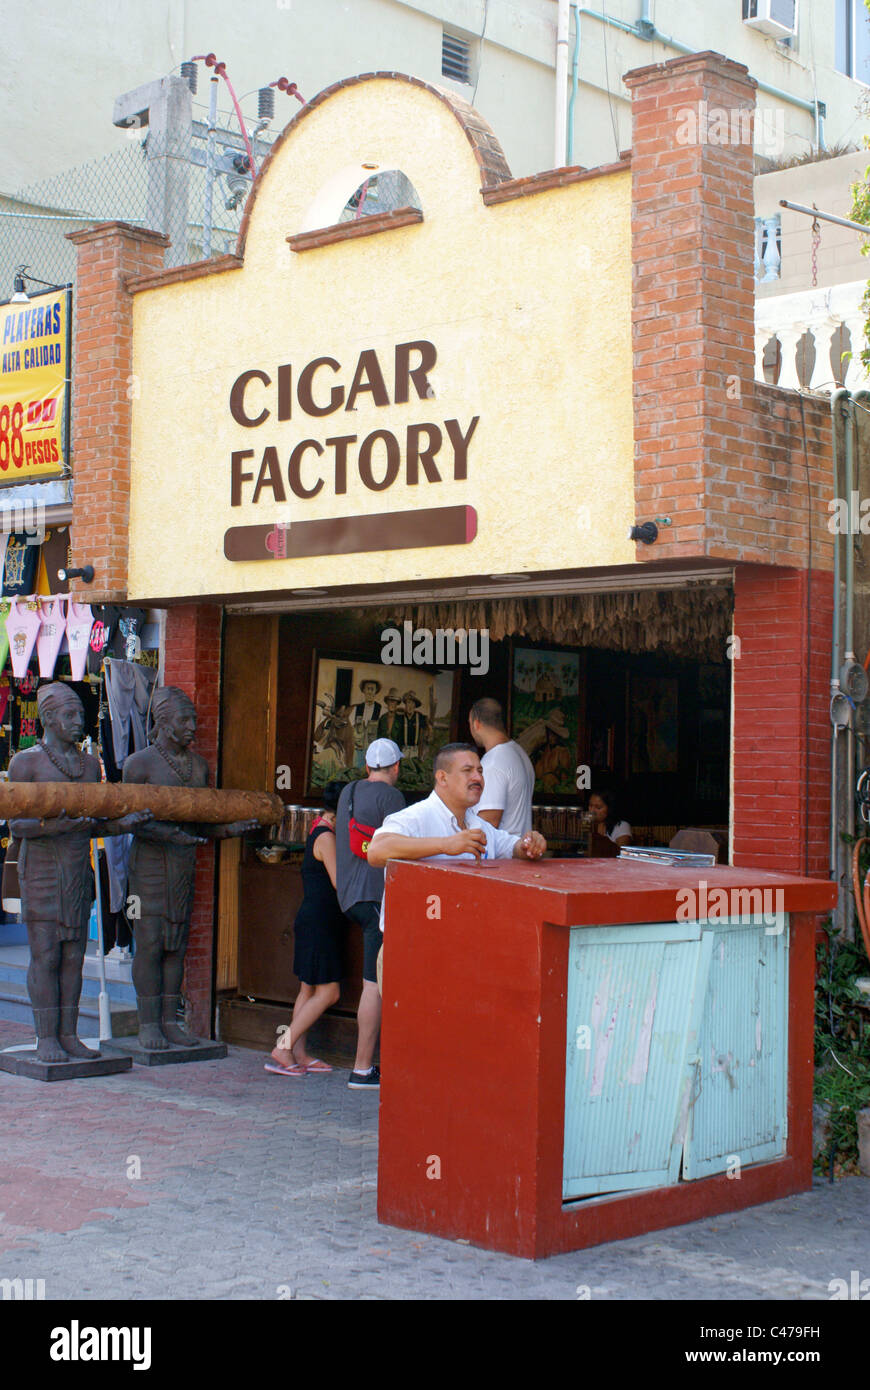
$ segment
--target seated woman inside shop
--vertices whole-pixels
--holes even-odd
[[[301,983],[289,1026],[282,1029],[280,1040],[265,1065],[267,1071],[290,1077],[302,1077],[309,1073],[331,1072],[333,1067],[309,1054],[305,1035],[326,1009],[338,1001],[343,970],[342,943],[346,920],[340,910],[336,894],[336,810],[343,783],[332,781],[321,792],[324,809],[313,825],[307,839],[301,870],[304,896],[294,922],[295,947],[293,969]]]
[[[631,826],[621,815],[618,793],[615,788],[603,785],[590,792],[587,810],[592,819],[592,837],[590,849],[591,856],[604,857],[617,854],[620,847],[630,844],[632,840]]]

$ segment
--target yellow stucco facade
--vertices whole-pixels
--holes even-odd
[[[631,324],[630,172],[622,171],[485,207],[476,153],[454,111],[430,89],[395,79],[376,78],[340,88],[294,123],[261,178],[251,210],[241,268],[141,290],[135,296],[129,579],[130,598],[229,595],[632,563],[636,554],[627,532],[634,519]],[[228,529],[354,517],[378,516],[392,547],[401,513],[462,506],[475,509],[476,534],[464,543],[293,558],[227,559],[223,542]],[[423,221],[294,253],[286,238],[336,221],[348,196],[366,177],[365,165],[404,171],[419,196]],[[259,372],[237,391],[236,415],[263,422],[247,427],[231,414],[230,395],[242,372]],[[441,439],[426,468],[408,457]],[[308,372],[308,395],[299,391],[303,368],[320,358],[331,359]]]

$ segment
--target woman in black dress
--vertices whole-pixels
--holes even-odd
[[[295,945],[294,971],[301,983],[289,1026],[282,1027],[280,1040],[266,1064],[266,1070],[287,1076],[299,1077],[311,1072],[329,1072],[333,1069],[326,1063],[309,1055],[306,1045],[306,1033],[325,1010],[338,1001],[342,974],[342,932],[346,923],[336,896],[336,852],[335,829],[336,810],[343,783],[330,782],[323,791],[324,810],[315,822],[308,836],[301,871],[305,895],[294,922]]]

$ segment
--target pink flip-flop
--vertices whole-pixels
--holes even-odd
[[[295,1063],[289,1067],[285,1067],[272,1061],[265,1063],[264,1068],[266,1071],[285,1076],[302,1077],[306,1075],[306,1068],[302,1067]]]
[[[323,1073],[333,1072],[333,1068],[328,1064],[319,1059],[313,1059],[307,1063],[305,1068],[308,1072]]]

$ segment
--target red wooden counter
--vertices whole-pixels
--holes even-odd
[[[378,1199],[380,1221],[531,1258],[578,1249],[778,1198],[811,1186],[814,940],[818,917],[832,908],[836,890],[829,882],[727,867],[689,869],[620,861],[546,860],[537,864],[502,861],[487,869],[432,861],[389,864],[387,879]]]

